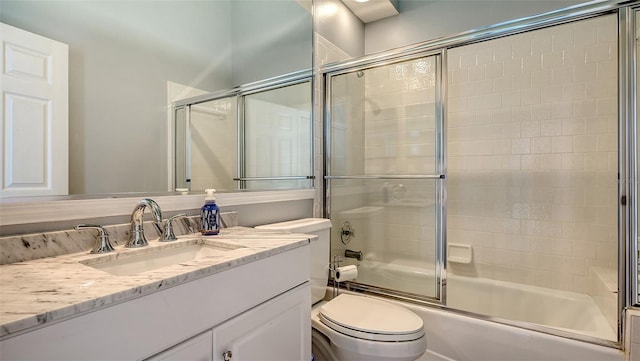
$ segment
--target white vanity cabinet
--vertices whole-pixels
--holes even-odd
[[[201,361],[213,361],[212,352],[213,348],[212,339],[212,331],[210,330],[181,343],[150,358],[146,361],[163,361],[178,360]]]
[[[213,329],[213,359],[217,361],[251,360],[258,361],[298,361],[311,359],[311,350],[306,347],[307,342],[311,339],[310,313],[311,303],[310,297],[311,291],[309,285],[305,287],[300,287],[254,309],[238,316]]]
[[[298,287],[237,316],[206,332],[172,347],[148,359],[147,361],[179,361],[183,360],[198,361],[230,361],[234,360],[275,361],[294,361],[307,360],[311,358],[311,352],[307,345],[311,337],[310,314],[310,287],[306,284]]]
[[[310,248],[308,244],[241,265],[188,282],[178,283],[174,286],[56,323],[45,325],[32,331],[4,338],[0,343],[0,360],[213,360],[223,360],[222,352],[231,351],[233,360],[307,360],[311,359],[309,267],[308,263]]]

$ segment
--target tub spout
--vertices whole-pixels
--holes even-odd
[[[344,254],[346,258],[354,258],[359,261],[362,261],[363,255],[364,254],[360,251],[355,251],[347,249],[346,249]]]

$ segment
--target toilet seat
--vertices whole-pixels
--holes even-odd
[[[321,307],[318,314],[320,321],[328,327],[343,334],[356,338],[374,341],[393,341],[397,342],[418,340],[425,335],[422,318],[405,308],[372,298],[347,294],[341,294]]]

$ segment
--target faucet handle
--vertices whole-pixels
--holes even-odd
[[[79,224],[73,228],[78,231],[85,229],[98,229],[98,234],[94,246],[90,252],[92,254],[106,253],[114,251],[114,247],[112,245],[109,240],[109,235],[107,231],[100,225],[86,224]]]
[[[165,226],[160,239],[161,242],[168,242],[177,240],[177,238],[174,233],[173,228],[173,222],[175,219],[182,218],[187,216],[187,214],[183,213],[182,214],[178,214],[171,217],[167,219]]]

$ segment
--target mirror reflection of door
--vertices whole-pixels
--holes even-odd
[[[244,141],[243,178],[248,179],[244,183],[245,189],[272,189],[307,188],[311,186],[311,180],[305,178],[312,174],[311,163],[311,94],[310,81],[302,83],[258,93],[247,95],[244,101]]]
[[[2,96],[0,103],[1,122],[0,127],[0,197],[68,195],[68,126],[69,122],[68,105],[68,59],[69,45],[0,22],[0,70],[0,92]]]

